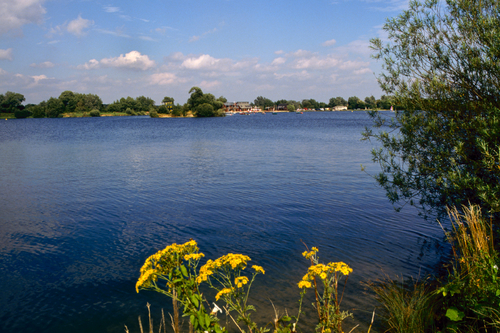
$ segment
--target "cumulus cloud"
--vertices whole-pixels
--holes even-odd
[[[93,21],[88,20],[82,18],[79,14],[78,18],[68,23],[67,30],[68,32],[77,36],[80,37],[86,34],[83,30],[87,28],[92,25],[93,25]]]
[[[336,41],[335,39],[330,39],[332,40],[324,41],[326,42],[322,43],[323,44],[321,45],[326,47],[335,45]]]
[[[150,84],[155,85],[169,85],[178,82],[178,79],[176,75],[172,73],[164,72],[165,73],[160,73],[152,74],[150,77]]]
[[[275,58],[272,62],[271,65],[280,65],[285,63],[286,62],[286,58],[282,57],[277,57],[279,58]]]
[[[152,68],[156,66],[155,61],[150,59],[147,55],[143,55],[137,51],[132,51],[124,55],[122,54],[118,57],[109,58],[105,58],[100,61],[100,64],[110,67],[125,68],[132,69],[147,70]]]
[[[92,59],[86,63],[82,65],[77,66],[77,69],[82,69],[86,70],[95,69],[99,68],[99,61],[95,59]]]
[[[55,66],[52,62],[48,61],[37,64],[36,63],[32,63],[30,66],[30,67],[39,68],[51,68]]]
[[[12,61],[13,60],[12,55],[12,48],[11,48],[4,50],[5,49],[0,49],[0,60],[8,60]]]
[[[198,57],[191,57],[183,61],[181,66],[188,69],[210,69],[216,67],[217,65],[220,61],[220,59],[218,59],[214,58],[207,54],[204,54]]]
[[[14,29],[20,29],[23,25],[33,23],[39,24],[43,21],[43,16],[46,12],[45,8],[42,5],[45,0],[2,0],[0,3],[0,35]]]

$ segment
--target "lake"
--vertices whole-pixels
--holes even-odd
[[[170,312],[171,300],[152,292],[135,290],[139,269],[147,257],[171,243],[183,243],[193,237],[208,260],[230,252],[248,254],[254,264],[263,266],[267,273],[258,277],[250,302],[259,308],[256,317],[262,325],[274,318],[271,301],[283,312],[285,308],[293,315],[299,298],[298,283],[307,270],[308,262],[301,255],[306,245],[319,247],[319,256],[325,262],[342,260],[354,268],[347,285],[342,307],[353,311],[355,318],[348,325],[360,323],[362,328],[368,326],[375,303],[361,283],[386,276],[421,277],[433,269],[447,250],[442,244],[443,233],[437,223],[419,218],[416,210],[407,206],[398,214],[370,175],[379,172],[379,166],[370,162],[373,143],[360,141],[362,130],[372,122],[364,112],[311,112],[302,114],[288,113],[200,119],[192,118],[158,119],[146,117],[118,117],[8,120],[0,122],[0,199],[0,332],[124,332],[124,324],[133,332],[139,332],[137,316],[147,317],[146,302],[151,303],[154,318],[158,323],[161,307]],[[308,300],[304,305],[310,318],[314,314]],[[304,327],[310,328],[314,320],[304,320]]]

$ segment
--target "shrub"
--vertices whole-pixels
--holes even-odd
[[[133,116],[137,115],[137,113],[133,110],[131,108],[127,108],[125,112],[127,114]]]
[[[93,109],[95,110],[91,110],[89,114],[92,117],[100,117],[101,115],[99,111],[100,110]]]
[[[28,110],[24,109],[22,110],[17,110],[14,112],[14,116],[19,119],[22,118],[26,118],[30,116],[31,116],[32,113]]]
[[[151,118],[159,118],[158,112],[154,111],[150,111],[149,114]]]

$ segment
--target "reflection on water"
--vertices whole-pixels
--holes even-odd
[[[364,113],[318,113],[241,116],[212,119],[154,119],[143,117],[60,119],[31,119],[7,121],[0,124],[0,197],[3,203],[0,218],[0,331],[75,332],[123,332],[123,325],[138,329],[136,316],[145,315],[145,302],[150,302],[158,315],[161,308],[170,309],[170,301],[149,292],[135,293],[134,285],[144,258],[171,243],[195,239],[208,259],[231,252],[244,253],[267,271],[257,282],[252,301],[262,311],[256,316],[265,324],[273,315],[270,298],[279,309],[293,309],[299,297],[297,284],[308,266],[301,256],[305,244],[319,247],[321,258],[327,261],[345,261],[355,270],[349,278],[344,304],[355,312],[356,323],[369,324],[374,304],[359,282],[385,275],[421,275],[434,265],[444,250],[440,247],[441,231],[435,223],[419,219],[411,208],[396,214],[382,191],[369,176],[360,171],[360,164],[366,165],[368,173],[377,173],[377,166],[371,163],[370,144],[359,141],[360,133],[370,121]]]

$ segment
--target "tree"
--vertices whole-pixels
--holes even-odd
[[[353,96],[348,98],[348,109],[355,110],[353,109],[364,108],[364,102],[362,102],[357,96]]]
[[[162,101],[163,104],[169,103],[173,104],[174,102],[174,98],[172,97],[165,96]]]
[[[371,97],[366,97],[364,103],[365,101],[365,106],[370,109],[372,109],[376,108],[377,105],[376,100],[374,96],[369,96]]]
[[[220,112],[218,112],[223,106],[223,102],[219,100],[216,100],[214,95],[209,93],[205,94],[202,91],[199,87],[192,87],[189,92],[191,95],[188,100],[187,104],[192,112],[193,111],[194,115],[198,117],[206,117],[221,116]],[[204,104],[207,104],[211,106],[211,110]]]
[[[155,103],[156,102],[152,99],[148,97],[142,96],[140,96],[136,98],[136,99],[138,110],[139,111],[145,111],[143,112],[149,111],[151,107],[154,107]]]
[[[25,98],[23,94],[8,91],[4,94],[6,95],[0,94],[0,113],[13,113],[18,110],[23,110],[24,108],[23,104],[21,103],[25,101]]]
[[[385,110],[389,110],[393,104],[392,99],[388,96],[384,95],[383,94],[379,100],[378,99],[376,104],[377,108]]]
[[[264,110],[268,107],[273,107],[274,105],[273,101],[269,99],[262,96],[258,96],[254,101],[255,106],[257,106]]]
[[[418,207],[440,211],[443,206],[457,206],[470,203],[480,205],[491,213],[500,213],[500,152],[500,62],[500,8],[496,0],[484,0],[480,2],[469,0],[448,0],[445,4],[436,0],[423,3],[412,1],[408,9],[399,16],[388,20],[384,27],[391,41],[384,43],[378,39],[372,40],[372,47],[376,52],[374,57],[383,61],[384,72],[377,78],[381,87],[405,111],[398,111],[390,122],[377,112],[370,113],[377,131],[366,130],[365,138],[378,140],[382,148],[373,152],[374,161],[381,165],[381,172],[375,177],[393,203],[409,203]]]
[[[328,105],[329,107],[342,106],[347,106],[348,104],[346,100],[344,98],[340,97],[335,97],[337,98],[330,98]]]
[[[47,118],[56,118],[60,116],[65,111],[65,107],[63,103],[60,99],[52,97],[46,102],[45,114],[46,113]]]

